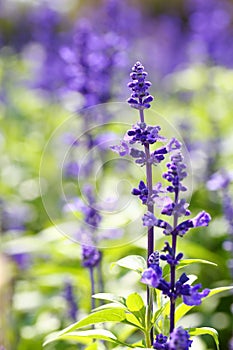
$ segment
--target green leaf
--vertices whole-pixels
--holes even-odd
[[[218,333],[215,329],[208,327],[204,327],[200,328],[192,328],[188,330],[190,335],[193,336],[204,335],[208,334],[212,336],[215,342],[217,349],[218,350],[220,350],[219,345]]]
[[[143,325],[141,323],[135,315],[131,313],[126,313],[126,319],[122,321],[124,323],[137,328],[142,329],[140,330],[144,331]]]
[[[111,265],[113,267],[116,265],[135,271],[141,274],[147,267],[147,266],[146,262],[144,258],[138,255],[129,255],[119,260]]]
[[[120,308],[108,308],[110,309],[102,310],[98,311],[90,314],[79,321],[67,327],[60,332],[59,333],[60,336],[70,332],[74,330],[95,324],[107,322],[120,322],[126,319],[124,309]]]
[[[232,286],[222,287],[215,288],[210,290],[210,292],[208,296],[203,299],[205,299],[210,297],[214,295],[222,292],[229,291],[233,289],[233,284]]]
[[[196,264],[197,263],[202,264],[206,264],[214,266],[217,266],[217,264],[207,260],[201,259],[184,259],[180,261],[177,267],[177,271],[178,270],[192,264]],[[168,264],[167,263],[164,267],[163,272],[163,276],[165,277],[169,274],[170,270],[170,265]]]
[[[85,348],[85,350],[98,350],[98,343],[96,342],[94,342],[92,343]]]
[[[129,310],[130,311],[132,312],[139,311],[145,307],[142,297],[137,293],[133,293],[129,295],[126,300],[126,304]]]
[[[187,265],[198,263],[205,264],[214,265],[212,266],[217,266],[217,264],[213,262],[207,260],[201,259],[185,259],[181,260],[178,266],[183,267]]]
[[[119,303],[124,306],[126,306],[126,299],[124,297],[118,296],[113,295],[115,294],[107,293],[100,293],[92,295],[93,298],[104,300],[110,301],[114,302]]]
[[[176,308],[175,319],[176,322],[180,320],[180,318],[181,318],[191,310],[195,305],[193,306],[189,306],[182,303]],[[211,289],[209,295],[202,299],[203,300],[204,300],[212,296],[225,291],[229,291],[229,290],[233,289],[233,286],[229,286],[227,287],[222,287]]]
[[[95,330],[91,330],[72,332],[65,334],[56,336],[58,337],[49,338],[43,345],[44,346],[54,341],[59,340],[70,340],[79,342],[83,340],[83,338],[92,340],[93,339],[99,339],[112,342],[116,344],[120,344],[132,348],[131,344],[126,344],[119,341],[115,335],[111,332],[107,330],[101,329],[93,329]]]
[[[126,304],[129,311],[130,312],[135,316],[138,321],[136,324],[140,326],[141,330],[145,328],[145,324],[146,308],[144,304],[143,300],[139,294],[137,293],[133,293],[129,295],[126,300]],[[134,323],[135,325],[135,322],[133,322]]]

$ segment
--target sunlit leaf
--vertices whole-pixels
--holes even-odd
[[[69,326],[60,332],[59,333],[60,336],[64,334],[68,333],[74,330],[95,324],[107,322],[120,322],[124,320],[125,318],[125,314],[124,309],[120,308],[110,308],[112,309],[101,310],[97,312],[95,312],[85,317],[79,321]]]
[[[60,335],[56,337],[48,339],[43,345],[44,346],[48,344],[57,340],[68,340],[80,342],[83,338],[90,339],[90,340],[95,339],[99,339],[112,342],[117,344],[121,344],[131,348],[132,347],[130,344],[126,344],[119,341],[115,335],[111,332],[107,330],[101,329],[95,329],[93,330],[79,331],[75,332],[71,332],[66,334]]]
[[[116,265],[132,270],[137,272],[141,274],[147,267],[147,266],[146,262],[144,258],[138,255],[130,255],[121,259],[114,263],[112,263],[112,267],[114,267]]]
[[[145,307],[143,300],[139,294],[137,293],[133,293],[129,295],[126,300],[126,304],[129,310],[129,311],[133,312],[135,311],[139,311]]]
[[[188,330],[190,335],[192,336],[205,335],[207,334],[212,336],[215,342],[217,349],[218,350],[220,350],[219,345],[218,333],[215,329],[208,327],[204,327],[200,328],[192,328]]]
[[[110,301],[118,303],[120,303],[120,304],[125,306],[126,304],[126,299],[124,297],[118,296],[113,295],[115,294],[107,293],[97,293],[99,294],[95,294],[91,297],[98,299]]]
[[[217,266],[217,264],[213,262],[207,260],[201,259],[184,259],[180,261],[177,267],[177,271],[178,270],[189,265],[200,263],[198,264],[206,264],[214,266]],[[169,273],[170,271],[170,265],[168,264],[166,264],[163,270],[163,274],[165,278]]]

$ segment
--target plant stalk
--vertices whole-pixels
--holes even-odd
[[[170,298],[170,333],[172,332],[175,326],[175,304],[176,300],[175,295],[175,290],[176,270],[176,265],[174,264],[172,264],[170,268],[170,273],[171,289],[172,295]],[[172,236],[172,249],[173,259],[175,259],[176,255],[177,237],[176,233],[175,235],[174,233]],[[174,214],[173,229],[174,231],[178,223],[178,215],[176,214]],[[179,192],[178,188],[175,192],[175,201],[174,199],[175,206],[178,202],[179,196]]]

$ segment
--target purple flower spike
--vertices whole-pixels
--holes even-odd
[[[185,172],[186,166],[183,162],[183,158],[182,154],[179,152],[177,153],[172,155],[171,158],[171,163],[168,163],[167,166],[168,170],[163,176],[167,181],[171,183],[170,187],[169,185],[167,189],[170,193],[174,192],[181,191],[186,191],[186,187],[182,185],[182,181],[187,175],[186,170]]]
[[[171,350],[188,350],[190,346],[191,347],[192,342],[193,341],[189,340],[190,336],[188,332],[181,327],[177,328],[175,328],[171,334],[170,337],[168,349]]]
[[[200,305],[202,301],[202,298],[207,297],[210,292],[210,290],[206,288],[202,292],[198,292],[198,291],[201,287],[201,284],[198,284],[194,286],[189,286],[189,294],[187,295],[183,295],[183,301],[186,305],[193,306]]]
[[[70,318],[74,321],[78,320],[77,319],[77,312],[78,310],[77,305],[75,299],[74,293],[73,286],[70,281],[66,281],[64,289],[64,298],[66,299],[68,306],[68,314],[69,318]]]
[[[153,101],[153,97],[149,94],[148,89],[151,85],[150,81],[145,81],[147,74],[144,70],[144,68],[139,61],[132,67],[132,71],[131,75],[130,75],[133,81],[128,84],[128,86],[132,91],[131,97],[126,101],[131,105],[132,108],[141,109],[139,110],[147,109],[151,107],[149,103]]]

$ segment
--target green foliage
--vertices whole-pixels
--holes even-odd
[[[217,349],[218,350],[220,350],[219,344],[218,333],[215,329],[208,327],[204,327],[200,328],[192,328],[188,330],[190,335],[192,336],[207,335],[211,335],[213,338],[215,342]]]
[[[147,265],[145,260],[142,256],[136,255],[130,255],[121,259],[114,263],[112,263],[112,267],[114,267],[116,265],[132,270],[140,274],[146,269]]]

